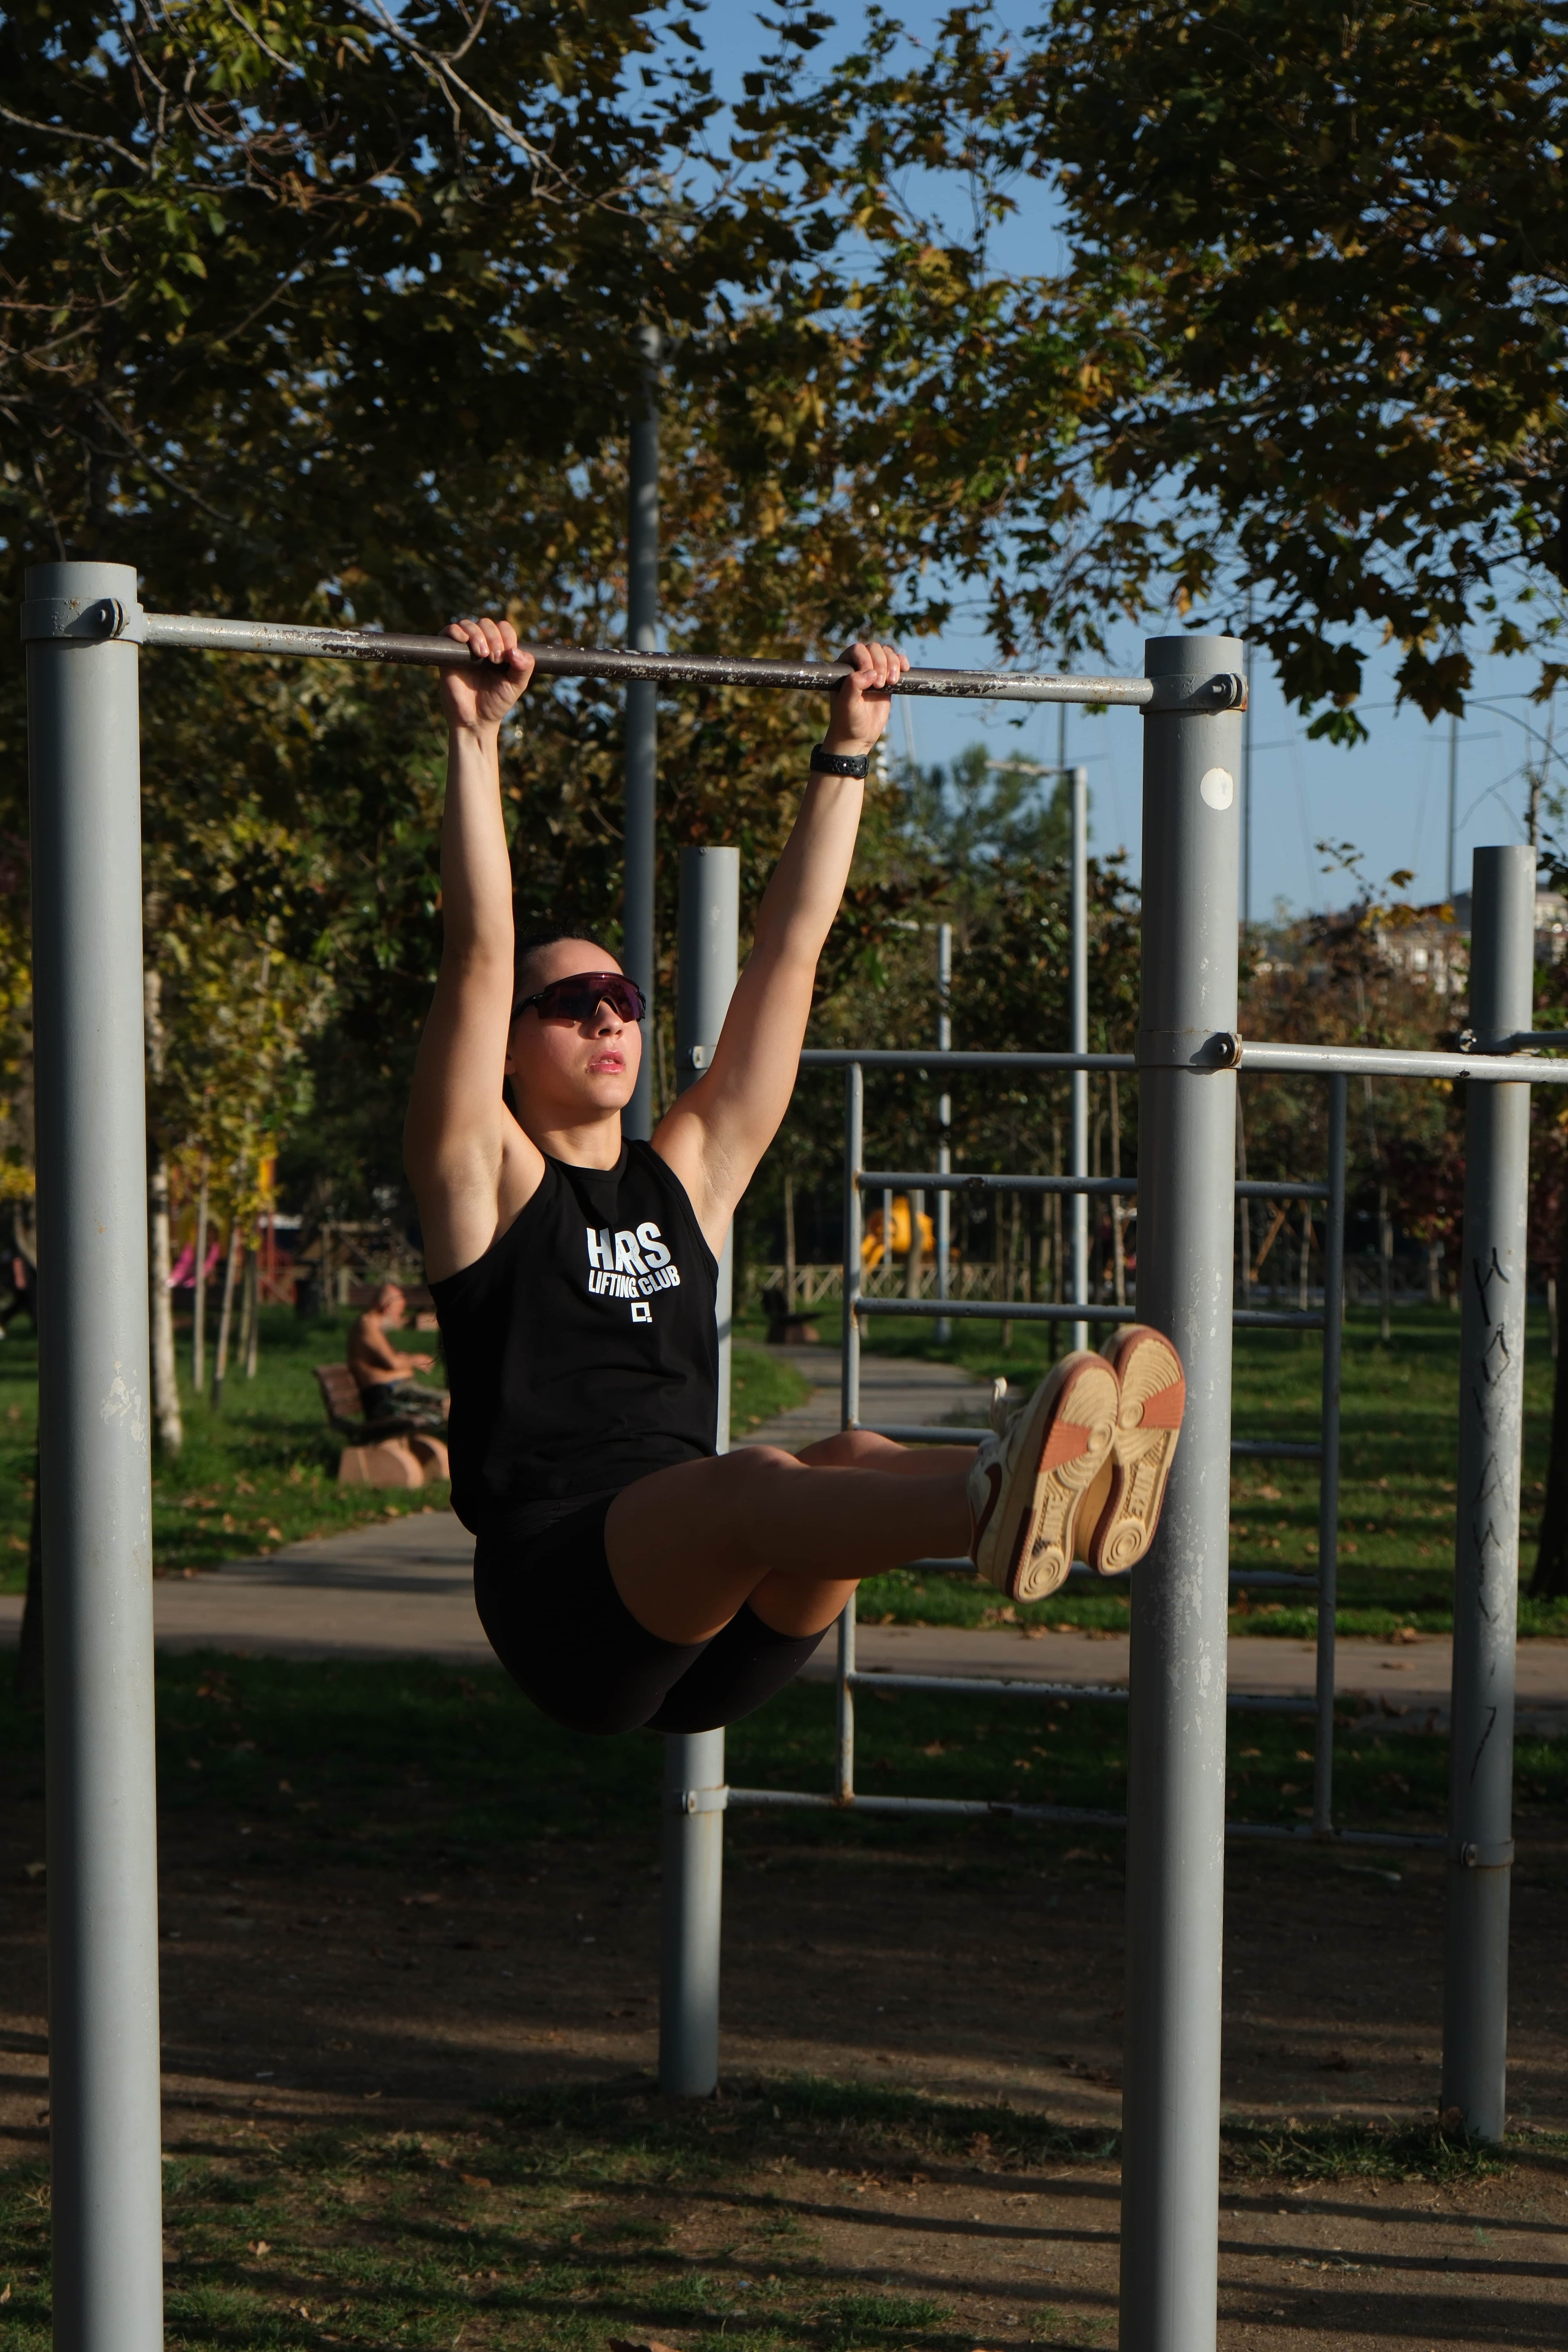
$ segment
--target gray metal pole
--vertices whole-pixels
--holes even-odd
[[[1132,1574],[1121,2336],[1121,2352],[1206,2352],[1215,2340],[1236,1084],[1219,1041],[1237,1023],[1239,716],[1152,717],[1145,735],[1138,1296],[1140,1317],[1173,1339],[1186,1366],[1186,1416],[1155,1545]],[[1184,635],[1147,643],[1149,676],[1192,675],[1218,659],[1239,672],[1244,650],[1236,640]]]
[[[846,1428],[858,1424],[860,1412],[860,1324],[858,1306],[863,1232],[863,1198],[857,1181],[864,1163],[864,1076],[858,1063],[845,1069],[845,1144],[843,1226],[843,1277],[844,1307],[841,1384],[841,1419]],[[848,1802],[853,1796],[855,1722],[853,1689],[848,1678],[856,1667],[857,1601],[852,1592],[837,1627],[836,1713],[835,1721],[836,1789],[839,1801]],[[884,1234],[889,1229],[884,1209]]]
[[[1511,1798],[1525,1305],[1530,1089],[1521,1084],[1473,1088],[1468,1099],[1453,1664],[1442,2111],[1455,2111],[1464,2130],[1488,2140],[1502,2138],[1505,2122]],[[1469,1022],[1482,1048],[1531,1025],[1536,857],[1528,845],[1479,848],[1473,857]]]
[[[724,1733],[721,1728],[700,1734],[667,1736],[665,1742],[659,2081],[667,2095],[710,2096],[718,2083],[723,1811],[725,1803]],[[681,853],[677,1018],[678,1089],[683,1091],[710,1066],[738,972],[740,851],[732,847],[688,848]],[[716,1450],[724,1454],[729,1445],[731,1338],[732,1237],[727,1235],[720,1263],[717,1305],[720,1365]]]
[[[1070,1050],[1078,1055],[1088,1052],[1088,882],[1087,872],[1088,786],[1087,768],[1079,765],[1070,771],[1071,847],[1070,899]],[[1070,1081],[1070,1174],[1082,1178],[1089,1174],[1089,1076],[1082,1069],[1073,1071]],[[1089,1277],[1089,1229],[1087,1195],[1078,1192],[1070,1199],[1071,1297],[1074,1303],[1086,1301]],[[1071,1326],[1073,1349],[1089,1347],[1089,1322],[1078,1321]]]
[[[1244,933],[1249,940],[1252,923],[1253,764],[1253,717],[1249,698],[1243,715],[1241,834],[1241,918]],[[1249,589],[1247,604],[1247,648],[1249,663],[1252,651],[1253,594]],[[1244,1234],[1247,1233],[1247,1225],[1244,1223]],[[1244,1221],[1248,1213],[1244,1208]]]
[[[1319,1581],[1316,1677],[1317,1726],[1314,1764],[1313,1830],[1326,1835],[1332,1828],[1332,1793],[1342,1334],[1343,1258],[1349,1080],[1337,1075],[1329,1081],[1328,1198],[1324,1233],[1323,1331],[1321,1384],[1321,1449],[1319,1532]]]
[[[149,1425],[149,1346],[137,646],[100,639],[104,602],[135,613],[137,575],[129,566],[83,562],[29,570],[24,609],[29,713],[40,1340],[39,1439],[46,1619],[49,2060],[55,2347],[58,2352],[155,2352],[162,2341],[161,2122]]]
[[[622,1118],[626,1135],[645,1139],[652,1135],[655,1032],[656,931],[656,830],[658,772],[658,685],[643,680],[626,687],[624,843],[623,963],[643,990],[647,1008],[643,1025],[643,1055],[637,1087]],[[627,646],[636,652],[657,651],[658,612],[659,446],[657,374],[661,345],[657,329],[642,330],[643,404],[632,418],[629,436]]]
[[[950,1051],[952,1045],[951,1003],[952,933],[952,925],[944,922],[938,925],[938,1050]],[[936,1268],[936,1295],[943,1302],[949,1297],[951,1243],[951,1198],[945,1191],[938,1192],[935,1209]],[[938,1172],[944,1174],[952,1172],[951,1141],[952,1107],[951,1095],[945,1091],[939,1098]],[[953,1325],[948,1317],[940,1316],[934,1328],[938,1345],[951,1344]]]

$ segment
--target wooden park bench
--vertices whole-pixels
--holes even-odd
[[[414,1421],[393,1416],[372,1423],[365,1421],[358,1382],[345,1363],[313,1368],[328,1421],[334,1433],[347,1440],[340,1458],[338,1483],[383,1487],[418,1488],[432,1480],[449,1481],[448,1452],[445,1442]]]

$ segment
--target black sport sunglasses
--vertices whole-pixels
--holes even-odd
[[[564,1020],[578,1024],[592,1019],[602,1003],[607,1003],[617,1017],[626,1024],[640,1023],[646,1015],[647,1003],[639,987],[622,972],[591,971],[559,979],[514,1004],[513,1018],[532,1005],[542,1020]]]

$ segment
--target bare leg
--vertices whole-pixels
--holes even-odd
[[[951,1477],[957,1464],[967,1473],[973,1454],[950,1447],[910,1448],[862,1430],[841,1433],[802,1449],[796,1458],[806,1465],[828,1464],[879,1470],[893,1475]],[[773,1631],[797,1637],[821,1633],[837,1620],[856,1588],[853,1583],[810,1580],[800,1575],[775,1571],[767,1574],[748,1596],[752,1612]]]
[[[710,1639],[748,1599],[774,1630],[805,1635],[832,1622],[857,1581],[936,1549],[956,1554],[967,1549],[970,1524],[965,1481],[973,1456],[965,1449],[904,1449],[863,1433],[847,1433],[805,1450],[801,1459],[767,1446],[654,1473],[624,1490],[612,1505],[605,1526],[606,1552],[616,1588],[637,1621],[661,1638],[684,1643]]]

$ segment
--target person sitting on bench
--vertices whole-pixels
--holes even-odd
[[[390,1420],[415,1421],[435,1431],[446,1427],[447,1401],[442,1394],[420,1384],[409,1375],[431,1369],[435,1359],[426,1354],[405,1354],[392,1347],[385,1333],[401,1326],[406,1312],[405,1295],[396,1284],[383,1283],[374,1300],[351,1328],[346,1352],[347,1364],[356,1379],[366,1424]]]

